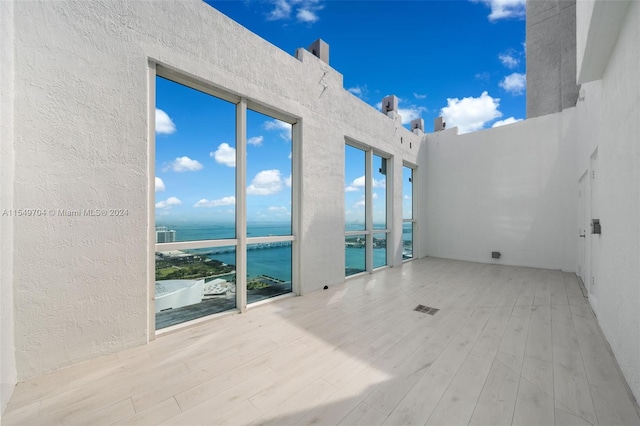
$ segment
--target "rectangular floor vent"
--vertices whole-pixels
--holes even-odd
[[[418,305],[414,310],[418,312],[425,313],[432,315],[433,315],[439,311],[439,309],[434,308],[422,305]]]

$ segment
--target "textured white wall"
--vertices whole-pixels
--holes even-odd
[[[129,209],[129,216],[120,219],[80,217],[15,220],[15,338],[19,380],[88,358],[145,343],[148,337],[148,259],[147,210],[148,170],[147,116],[148,112],[147,76],[149,58],[222,88],[302,119],[302,192],[300,230],[302,292],[312,291],[344,281],[344,136],[378,148],[394,156],[394,168],[404,160],[416,163],[420,138],[342,89],[342,76],[306,52],[301,61],[283,52],[198,0],[174,2],[16,2],[16,97],[15,114],[16,166],[15,205],[20,207],[73,208],[115,207]],[[400,180],[396,181],[396,204],[401,204]],[[311,40],[300,40],[302,46]]]
[[[590,155],[598,148],[598,168],[596,177],[599,188],[599,210],[602,227],[602,235],[592,237],[598,239],[600,251],[599,256],[594,255],[592,262],[597,271],[595,296],[591,301],[602,329],[637,400],[640,400],[640,143],[640,82],[638,75],[640,60],[640,3],[632,2],[620,27],[620,33],[601,80],[581,86],[585,98],[578,102],[575,115],[572,119],[571,130],[576,140],[576,166],[574,170],[573,179],[576,184],[582,174],[590,168]]]
[[[0,209],[11,209],[13,205],[14,167],[13,134],[13,102],[14,98],[13,85],[14,72],[13,25],[13,2],[0,2],[0,155]],[[14,348],[13,282],[13,217],[0,216],[0,417],[9,400],[16,382],[17,375]]]
[[[426,255],[487,263],[536,267],[575,271],[575,247],[569,231],[573,231],[575,196],[569,180],[572,168],[571,146],[561,140],[562,119],[560,114],[552,114],[501,127],[457,136],[454,129],[428,134],[425,154],[422,165],[426,171],[426,198],[422,220],[426,227],[422,243],[426,250]],[[491,258],[491,251],[500,251],[502,256],[498,261]]]

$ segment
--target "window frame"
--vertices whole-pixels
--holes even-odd
[[[415,200],[415,195],[416,191],[415,186],[415,179],[417,166],[407,162],[403,162],[403,178],[404,176],[404,168],[411,170],[411,219],[405,219],[404,214],[404,208],[402,212],[402,223],[401,242],[404,248],[404,241],[402,238],[404,226],[405,223],[411,223],[412,239],[412,258],[402,259],[403,263],[416,259],[415,252],[416,254],[416,237],[415,239],[417,224],[417,210]],[[404,186],[405,184],[404,177],[402,182],[403,188],[402,192],[404,195]]]
[[[373,236],[379,234],[385,234],[387,243],[392,240],[392,226],[389,225],[393,223],[393,157],[389,154],[377,149],[349,138],[345,138],[345,147],[347,146],[364,151],[365,157],[365,230],[345,231],[345,237],[365,235],[365,270],[361,272],[350,275],[346,275],[346,257],[345,260],[345,277],[346,279],[366,273],[371,273],[378,270],[389,267],[393,262],[392,253],[387,246],[386,253],[386,261],[385,265],[374,268],[373,251]],[[386,160],[387,168],[385,178],[385,229],[374,229],[373,210],[373,159],[374,155]],[[345,204],[343,215],[346,222],[346,212],[347,208]],[[345,171],[345,178],[344,187],[347,185]],[[347,165],[345,160],[345,170]]]
[[[149,311],[147,328],[149,340],[153,340],[156,336],[184,327],[230,314],[243,313],[252,308],[281,298],[300,294],[300,258],[298,236],[300,225],[299,209],[301,196],[300,180],[301,170],[299,145],[302,138],[302,119],[276,108],[234,93],[189,74],[150,59],[148,71],[148,170],[149,178],[147,203],[148,207],[148,307]],[[155,131],[156,77],[160,77],[232,103],[236,105],[236,137],[235,222],[236,238],[213,240],[203,240],[165,243],[156,243],[155,236],[156,217],[155,212],[155,182],[156,140]],[[155,252],[162,251],[222,247],[234,246],[236,250],[236,308],[156,330],[155,325]],[[246,159],[247,137],[247,108],[254,111],[288,123],[292,125],[291,146],[291,235],[247,237],[247,168]],[[290,293],[247,304],[247,246],[251,244],[274,243],[278,242],[291,242],[292,248],[291,260],[292,288]]]

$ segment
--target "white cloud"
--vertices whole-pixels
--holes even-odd
[[[362,85],[364,86],[356,86],[346,89],[350,92],[356,96],[364,100],[368,97],[369,90],[368,89],[367,85]]]
[[[305,8],[300,8],[296,16],[298,21],[303,22],[312,23],[317,22],[319,18],[316,13],[310,10]]]
[[[416,99],[424,99],[428,96],[425,94],[419,94],[414,92],[413,94]]]
[[[423,112],[427,112],[427,108],[422,106],[412,105],[404,105],[405,103],[404,99],[398,98],[399,107],[398,108],[398,113],[401,117],[402,124],[408,124],[414,119],[419,118]],[[379,102],[373,107],[380,111],[383,103]],[[399,105],[403,105],[402,107]]]
[[[503,53],[498,56],[502,64],[506,67],[510,69],[513,69],[518,66],[518,65],[520,61],[511,54],[509,53]]]
[[[448,128],[458,127],[459,133],[466,133],[475,131],[483,128],[486,123],[502,116],[502,114],[498,109],[500,99],[491,97],[485,90],[478,98],[470,97],[466,97],[462,99],[452,98],[447,99],[448,105],[440,110]]]
[[[170,197],[166,200],[156,203],[155,207],[159,209],[169,209],[174,206],[180,205],[182,203],[181,202],[178,198],[174,197]]]
[[[170,134],[175,133],[176,129],[175,125],[172,120],[167,113],[160,109],[156,108],[155,113],[155,129],[156,133],[161,134]]]
[[[275,21],[278,20],[287,20],[291,19],[292,10],[296,9],[295,17],[298,22],[310,24],[318,21],[319,19],[317,12],[323,8],[319,0],[271,0],[273,8],[266,16],[267,20]]]
[[[285,19],[289,18],[291,11],[291,5],[285,0],[274,0],[274,8],[267,16],[267,20],[278,20]]]
[[[292,158],[292,152],[290,152],[288,156],[288,159],[291,160]]]
[[[214,200],[200,199],[193,207],[215,207],[220,206],[235,205],[236,200],[234,196],[227,196],[229,197],[224,197],[220,199]]]
[[[279,170],[275,169],[270,170],[265,170],[258,173],[253,179],[251,183],[247,188],[247,194],[252,195],[271,195],[281,191],[284,183]]]
[[[364,175],[353,180],[353,182],[345,188],[345,192],[354,192],[359,191],[359,188],[365,188],[366,179]],[[373,179],[373,188],[386,188],[386,182],[384,179],[378,180]]]
[[[252,137],[247,140],[247,143],[250,145],[258,146],[262,146],[262,145],[264,138],[263,136],[255,136],[257,137]]]
[[[283,206],[271,206],[266,209],[269,211],[269,212],[277,214],[288,214],[289,212],[288,208]]]
[[[526,88],[526,75],[519,73],[512,73],[504,78],[499,84],[504,90],[514,95],[518,95],[523,94]]]
[[[409,124],[413,120],[420,117],[422,112],[426,111],[426,108],[422,107],[412,106],[408,108],[398,108],[398,112],[401,117],[402,124]]]
[[[491,8],[491,12],[487,19],[493,22],[502,19],[511,19],[518,18],[516,19],[524,18],[526,12],[525,8],[526,0],[471,0],[474,2],[480,2]]]
[[[292,180],[291,173],[288,177],[284,178],[284,182],[285,186],[290,188],[291,186],[291,178]]]
[[[167,171],[182,172],[193,171],[197,171],[203,168],[202,164],[196,160],[193,160],[186,156],[176,158],[174,161],[166,164],[165,165],[162,170],[166,172]]]
[[[510,117],[503,120],[496,121],[491,127],[493,128],[502,126],[510,124],[517,122],[522,121],[522,119],[517,119],[514,117]]]
[[[267,130],[272,131],[279,131],[282,138],[287,141],[291,140],[292,125],[288,123],[275,119],[264,122],[264,128]]]
[[[220,144],[215,152],[210,152],[210,155],[217,163],[225,165],[229,167],[235,167],[236,157],[236,149],[225,142]]]
[[[165,185],[161,178],[157,177],[155,177],[155,192],[161,192],[165,190]]]
[[[403,199],[404,198],[406,200],[411,200],[412,198],[412,197],[408,195],[404,195]]]

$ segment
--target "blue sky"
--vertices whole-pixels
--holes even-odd
[[[415,117],[425,118],[425,131],[432,131],[433,119],[442,114],[449,128],[457,126],[462,133],[517,121],[525,116],[524,0],[422,1],[239,0],[235,1],[206,1],[212,6],[258,35],[290,54],[320,38],[330,44],[330,65],[344,76],[344,88],[377,109],[383,96],[394,94],[400,98],[399,111],[405,124]],[[158,223],[169,224],[190,220],[220,222],[233,221],[235,198],[235,106],[229,103],[158,77],[156,95],[156,214]],[[247,130],[247,216],[250,221],[289,221],[291,213],[291,134],[289,125],[249,110]],[[362,215],[364,155],[347,152],[346,188],[345,197],[347,221],[359,221]],[[384,176],[376,175],[374,189],[374,218],[377,223],[384,220]],[[377,173],[380,159],[376,157],[374,167]]]
[[[156,78],[156,223],[170,225],[190,221],[215,223],[233,222],[235,215],[235,156],[235,105],[228,102],[161,78]],[[291,222],[291,125],[254,111],[247,110],[247,219],[256,222]]]
[[[457,125],[462,132],[474,131],[507,120],[511,121],[525,117],[525,68],[524,45],[525,39],[524,0],[384,1],[259,0],[220,1],[206,0],[210,5],[276,46],[293,55],[297,48],[306,47],[319,37],[330,45],[330,65],[344,76],[344,86],[375,108],[385,95],[394,94],[400,98],[400,112],[405,123],[418,116],[425,118],[425,131],[433,130],[433,119],[442,113],[449,128]]]

